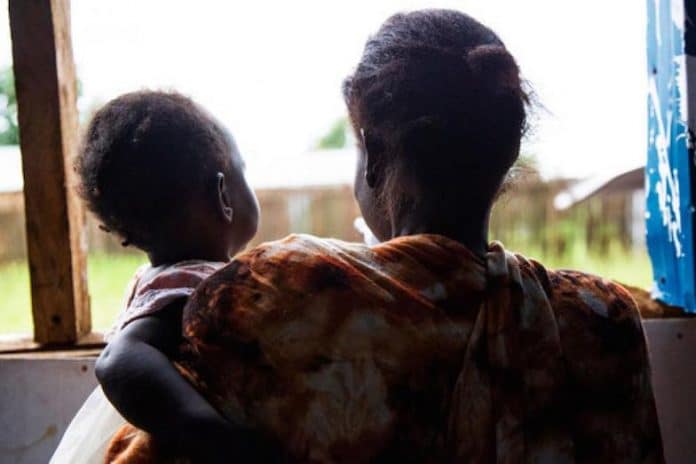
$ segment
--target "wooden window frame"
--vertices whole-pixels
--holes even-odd
[[[34,329],[33,337],[2,342],[1,352],[93,346],[102,345],[99,335],[91,332],[90,300],[87,287],[86,258],[87,249],[84,208],[76,192],[73,164],[78,144],[77,84],[71,43],[70,0],[9,0],[9,14],[23,170],[27,244]]]

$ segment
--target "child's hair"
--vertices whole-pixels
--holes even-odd
[[[400,195],[400,175],[406,173],[415,176],[423,191],[421,199],[429,194],[447,198],[475,195],[483,201],[491,201],[507,172],[518,157],[520,141],[526,126],[527,95],[523,89],[516,62],[495,33],[474,19],[462,13],[448,10],[425,10],[404,14],[397,14],[388,19],[366,45],[361,59],[353,75],[344,81],[344,95],[355,130],[377,141],[382,165],[390,167],[381,191],[391,196]]]
[[[204,207],[199,200],[203,199],[215,185],[216,172],[227,172],[230,162],[230,142],[228,133],[208,114],[188,98],[176,93],[149,91],[141,91],[123,95],[107,103],[95,114],[88,127],[80,150],[76,165],[80,181],[79,192],[106,229],[120,235],[124,241],[149,252],[160,240],[170,238],[173,232],[190,220],[195,209]]]

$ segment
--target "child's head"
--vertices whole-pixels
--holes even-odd
[[[258,208],[256,200],[243,175],[243,163],[230,133],[205,111],[188,98],[175,93],[143,91],[123,95],[109,102],[97,112],[88,127],[78,159],[77,168],[81,180],[80,191],[90,210],[94,212],[106,229],[119,235],[126,242],[146,251],[153,262],[160,263],[191,259],[221,260],[241,249],[255,234],[258,221]]]

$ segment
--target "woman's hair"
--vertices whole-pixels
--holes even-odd
[[[489,205],[493,200],[507,172],[518,157],[520,142],[526,126],[527,95],[523,89],[516,62],[495,33],[474,19],[462,13],[448,10],[425,10],[391,16],[366,44],[362,57],[353,75],[344,81],[344,95],[352,122],[358,136],[368,137],[379,153],[373,153],[386,168],[386,177],[382,189],[384,199],[393,201],[404,200],[400,185],[404,175],[410,175],[419,187],[422,197],[452,199],[453,194],[473,196]]]
[[[215,187],[216,172],[228,172],[230,145],[226,132],[218,123],[191,100],[176,93],[142,91],[123,95],[107,103],[95,114],[86,131],[75,167],[80,180],[79,192],[106,229],[118,233],[126,242],[150,252],[162,237],[168,237],[188,220],[192,207],[201,206],[200,200],[208,190]]]

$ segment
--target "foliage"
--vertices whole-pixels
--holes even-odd
[[[17,110],[17,105],[14,74],[11,66],[0,70],[0,145],[19,145],[19,132]],[[78,79],[77,84],[77,96],[80,97],[82,93],[82,84]]]
[[[334,122],[334,123],[328,132],[321,138],[317,144],[317,149],[334,149],[345,148],[347,145],[347,133],[349,128],[349,124],[347,118],[343,117]]]
[[[0,71],[0,145],[15,145],[19,143],[19,134],[17,118],[17,106],[15,88],[14,76],[11,66]]]

